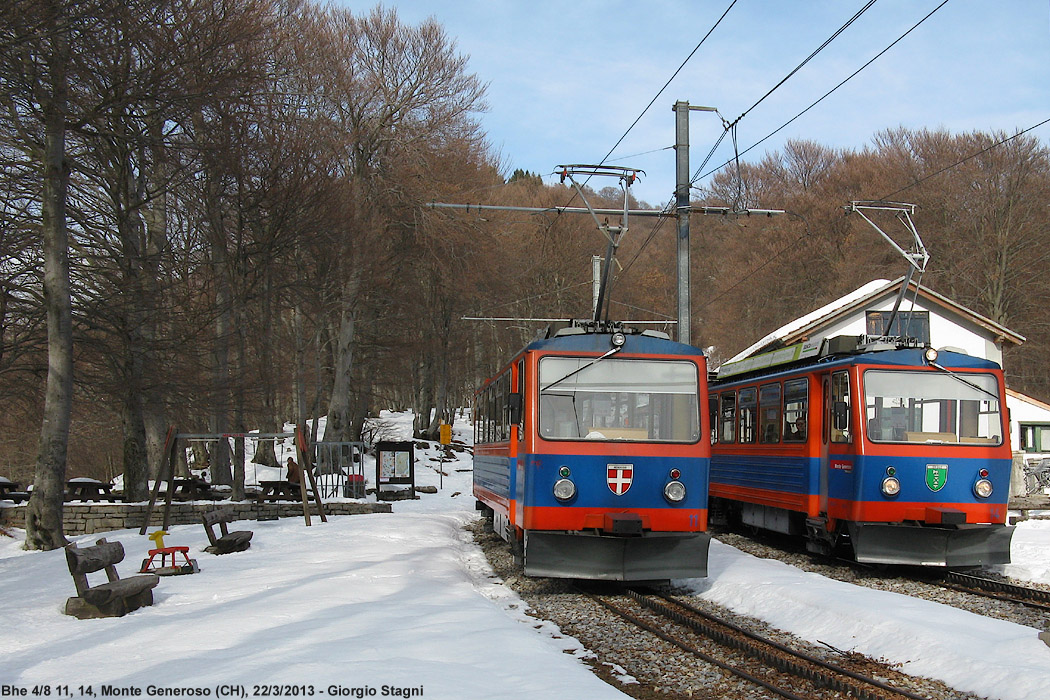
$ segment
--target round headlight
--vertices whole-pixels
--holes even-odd
[[[621,347],[625,344],[626,340],[626,335],[622,332],[614,332],[611,336],[611,344],[615,347]]]
[[[554,484],[553,491],[555,498],[561,501],[567,501],[574,497],[576,493],[576,486],[570,479],[560,479]]]
[[[666,499],[674,504],[680,502],[685,498],[686,492],[686,487],[679,481],[671,481],[666,484],[664,488],[664,494]]]
[[[882,493],[887,496],[894,496],[900,493],[900,483],[898,479],[894,477],[888,477],[883,480],[881,487]]]
[[[993,493],[993,485],[988,479],[980,479],[974,483],[974,493],[981,498],[988,498]]]
[[[939,354],[937,350],[933,348],[927,348],[924,353],[925,358],[927,362],[935,362],[937,359]]]

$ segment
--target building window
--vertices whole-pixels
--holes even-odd
[[[873,336],[907,337],[914,338],[926,344],[930,344],[930,323],[928,311],[899,311],[893,321],[892,327],[887,327],[893,311],[867,311],[866,316],[866,324],[867,334]]]
[[[1020,441],[1022,451],[1029,453],[1035,453],[1050,452],[1050,424],[1030,424],[1022,423],[1020,426]]]

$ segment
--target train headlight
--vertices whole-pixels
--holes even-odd
[[[667,500],[673,503],[678,503],[685,499],[686,493],[686,487],[681,481],[669,481],[664,488],[664,495]]]
[[[612,346],[618,348],[623,346],[626,341],[626,337],[624,333],[617,331],[612,334],[610,339]]]
[[[987,479],[980,479],[974,483],[974,488],[973,488],[975,495],[981,498],[986,498],[990,497],[993,491],[993,484]]]
[[[937,350],[933,348],[927,348],[924,353],[924,356],[927,362],[934,363],[937,359],[939,354]]]
[[[560,501],[567,501],[573,498],[576,494],[576,486],[571,480],[563,478],[558,480],[554,485],[553,489],[554,497]]]
[[[895,477],[888,477],[883,480],[881,487],[882,493],[886,496],[895,496],[899,494],[901,488],[899,480]]]

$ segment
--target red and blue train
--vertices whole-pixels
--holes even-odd
[[[707,360],[698,348],[672,341],[657,331],[640,332],[607,322],[578,322],[552,336],[529,344],[480,388],[475,401],[474,493],[481,509],[491,511],[494,530],[510,543],[523,560],[525,575],[615,581],[637,581],[706,576],[708,555],[707,508],[710,449],[707,419],[700,407],[707,394]]]
[[[721,366],[711,382],[708,405],[712,429],[711,505],[734,521],[762,529],[805,537],[810,552],[830,553],[848,545],[857,561],[884,564],[967,567],[1008,563],[1013,527],[1006,524],[1011,462],[1003,372],[996,363],[955,352],[937,351],[906,339],[842,336],[786,348]]]

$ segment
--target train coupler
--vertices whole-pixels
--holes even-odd
[[[606,534],[617,536],[641,536],[643,533],[643,525],[641,517],[637,514],[633,513],[605,513],[602,531]]]

